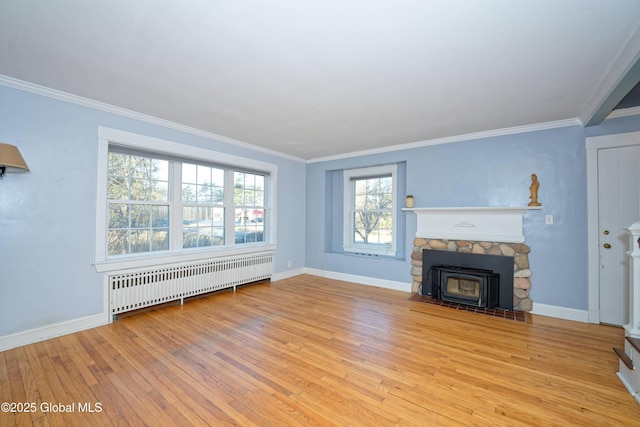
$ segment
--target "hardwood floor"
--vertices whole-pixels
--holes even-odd
[[[31,412],[0,413],[0,426],[23,425],[227,425],[357,426],[525,425],[640,426],[640,407],[616,377],[618,361],[611,347],[623,345],[623,331],[617,328],[573,322],[531,315],[527,323],[474,314],[409,300],[407,293],[303,275],[277,282],[256,284],[240,288],[236,293],[225,292],[121,318],[113,324],[14,349],[0,352],[0,402],[14,402],[14,409],[35,409]]]

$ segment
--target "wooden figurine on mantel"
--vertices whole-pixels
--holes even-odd
[[[541,203],[538,202],[538,194],[539,182],[536,174],[531,174],[532,182],[530,188],[530,196],[531,202],[527,205],[530,206],[541,206]]]

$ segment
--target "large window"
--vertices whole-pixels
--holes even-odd
[[[397,165],[386,165],[376,167],[348,170],[344,171],[344,204],[345,208],[343,250],[350,252],[392,256],[396,256],[396,210],[394,204],[396,197]]]
[[[214,166],[175,160],[167,160],[150,155],[136,155],[120,152],[116,149],[109,150],[108,173],[108,255],[112,256],[184,249],[261,242],[265,242],[265,174],[239,171],[223,166]],[[171,191],[175,186],[178,181],[181,193],[177,198]],[[233,217],[233,223],[226,221],[228,211]],[[233,198],[226,198],[224,194],[232,194]],[[231,243],[226,236],[231,236]]]
[[[96,242],[96,266],[100,272],[146,265],[203,258],[211,251],[221,254],[243,253],[274,248],[273,239],[275,223],[272,219],[276,211],[270,203],[276,178],[277,166],[267,163],[101,127],[99,133],[101,167],[98,173],[98,188]]]

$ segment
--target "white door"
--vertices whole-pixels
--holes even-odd
[[[598,171],[599,273],[600,323],[623,325],[628,321],[628,290],[629,268],[628,255],[630,238],[625,228],[640,219],[640,146],[625,147],[602,149],[598,150]]]

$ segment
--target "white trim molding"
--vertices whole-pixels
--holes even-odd
[[[297,268],[297,269],[286,271],[279,273],[274,273],[271,278],[271,282],[275,282],[304,274],[305,274],[305,269],[303,268]]]
[[[96,241],[94,266],[98,272],[118,271],[130,268],[147,267],[167,263],[185,262],[217,257],[275,250],[277,232],[276,227],[277,209],[275,201],[277,200],[277,179],[278,165],[189,145],[111,128],[98,126],[98,156],[95,241]],[[266,204],[268,224],[266,242],[242,245],[229,244],[221,247],[208,248],[204,250],[188,250],[150,254],[146,253],[139,256],[115,257],[109,259],[107,255],[106,233],[107,225],[107,171],[109,144],[115,144],[156,153],[175,155],[192,159],[218,163],[233,167],[248,168],[267,173],[268,177],[266,183],[267,193]]]
[[[523,214],[529,210],[540,210],[542,206],[526,206],[524,207],[447,207],[425,208],[406,208],[402,210],[414,212],[417,216],[417,230],[415,236],[419,238],[465,240],[516,243],[522,243],[525,239],[523,232]]]
[[[632,116],[636,115],[640,115],[640,107],[631,107],[629,108],[614,110],[606,117],[606,120],[624,117]]]
[[[536,303],[534,302],[531,314],[540,315],[584,323],[588,322],[589,318],[588,311],[557,306]]]
[[[21,346],[30,344],[84,330],[108,324],[109,322],[109,317],[107,313],[93,315],[41,327],[0,337],[0,351],[3,351]]]
[[[307,274],[320,277],[378,287],[411,293],[411,283],[407,283],[363,276],[306,267],[302,269],[301,274]],[[587,322],[587,312],[582,310],[536,303],[533,306],[532,314],[541,315],[567,320],[581,322]]]
[[[628,293],[629,315],[628,323],[624,325],[625,330],[628,335],[635,338],[640,338],[640,222],[636,222],[627,229],[630,235],[630,245],[632,249],[628,254],[631,262],[630,271],[630,276]],[[638,379],[640,379],[640,374],[638,374]]]
[[[629,132],[618,134],[590,137],[586,137],[587,163],[587,199],[588,227],[587,231],[588,267],[588,322],[593,323],[600,323],[600,293],[599,278],[600,274],[599,243],[599,227],[598,162],[598,150],[612,148],[640,145],[640,132]]]
[[[398,235],[397,216],[398,209],[396,203],[398,203],[397,184],[397,164],[390,164],[385,165],[344,170],[343,175],[344,196],[343,213],[344,222],[343,239],[343,251],[348,252],[363,253],[376,255],[391,256],[396,256],[397,252],[397,239]],[[354,232],[355,228],[354,219],[356,191],[355,186],[355,181],[360,179],[388,177],[391,176],[391,194],[393,203],[391,208],[392,222],[392,240],[390,244],[386,245],[381,245],[354,242]]]
[[[304,274],[307,274],[330,279],[344,281],[366,285],[401,291],[411,293],[411,283],[402,282],[376,278],[365,276],[356,275],[305,267],[303,270]]]
[[[574,126],[583,126],[582,122],[577,118],[568,119],[513,127],[483,131],[446,137],[394,145],[330,156],[308,159],[305,163],[316,163],[375,154],[385,153],[436,145],[487,138],[553,129]]]
[[[640,27],[636,27],[635,31],[629,37],[627,41],[618,52],[618,54],[603,78],[582,110],[582,113],[579,119],[585,126],[596,125],[609,114],[614,107],[635,84],[634,77],[637,76],[637,65],[640,60]],[[621,87],[626,87],[626,90],[621,92]]]
[[[238,147],[255,151],[298,162],[305,163],[304,159],[274,150],[269,149],[232,138],[184,125],[109,104],[75,95],[17,79],[4,75],[0,75],[0,85],[71,103],[81,106],[141,121],[176,130],[190,134],[203,137]]]

